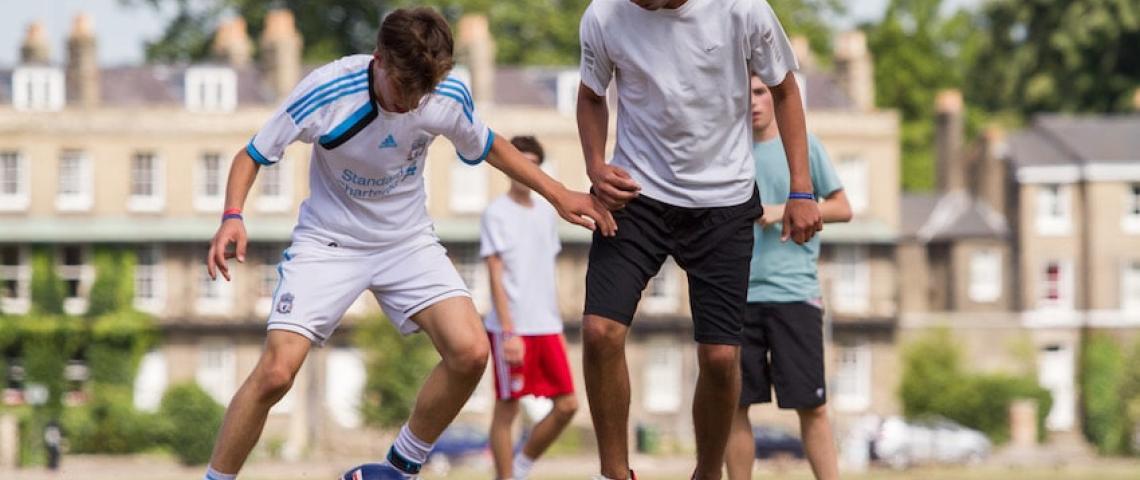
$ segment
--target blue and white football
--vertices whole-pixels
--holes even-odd
[[[339,480],[403,480],[406,475],[389,465],[377,463],[370,463],[357,466],[349,469]]]

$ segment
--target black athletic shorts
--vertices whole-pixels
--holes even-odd
[[[687,273],[695,339],[698,343],[740,345],[747,300],[748,277],[753,243],[753,224],[762,212],[758,191],[754,191],[752,198],[739,205],[709,208],[686,208],[670,205],[641,195],[613,214],[619,229],[615,237],[604,237],[595,232],[590,252],[586,284],[585,314],[602,316],[630,326],[642,293],[649,280],[656,275],[667,256],[672,255],[680,267]]]
[[[742,373],[741,406],[771,402],[773,386],[776,392],[779,407],[785,409],[800,409],[818,407],[826,402],[823,347],[822,310],[817,306],[804,302],[788,303],[748,303],[748,312],[744,327],[744,342],[741,349]]]

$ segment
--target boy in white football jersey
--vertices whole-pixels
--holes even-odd
[[[333,333],[346,309],[367,289],[373,293],[390,321],[404,334],[425,330],[442,358],[424,383],[409,421],[402,427],[385,461],[406,476],[415,476],[440,434],[468,399],[484,371],[489,349],[488,339],[465,286],[435,234],[426,210],[422,173],[428,146],[438,134],[447,137],[455,146],[460,159],[474,165],[484,160],[545,196],[565,220],[611,235],[615,228],[612,218],[590,195],[568,191],[479,121],[467,86],[446,74],[452,68],[453,41],[448,23],[433,9],[422,8],[394,10],[382,21],[374,54],[349,56],[323,66],[307,76],[262,129],[235,158],[230,174],[222,223],[211,244],[206,265],[211,276],[231,277],[225,259],[244,261],[247,238],[240,211],[259,168],[270,168],[281,159],[286,147],[297,140],[313,144],[310,171],[310,197],[303,202],[291,245],[284,253],[269,321],[266,345],[259,362],[230,403],[205,478],[212,480],[234,479],[258,439],[271,406],[287,393],[312,344],[320,345]]]

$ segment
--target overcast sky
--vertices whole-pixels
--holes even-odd
[[[62,61],[65,54],[65,40],[73,18],[81,10],[93,17],[97,38],[100,61],[105,65],[110,65],[141,62],[144,56],[144,42],[159,35],[171,12],[157,14],[149,7],[124,8],[117,0],[14,0],[5,2],[4,15],[0,15],[0,65],[12,65],[18,58],[20,46],[28,24],[34,20],[42,21],[52,42],[52,59]],[[889,0],[846,0],[850,17],[842,20],[841,24],[849,26],[864,20],[878,18]],[[974,7],[985,0],[946,0],[948,9],[964,6]]]

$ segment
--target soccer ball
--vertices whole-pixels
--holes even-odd
[[[390,465],[377,463],[370,463],[357,466],[350,469],[339,478],[339,480],[403,480],[405,475]]]

